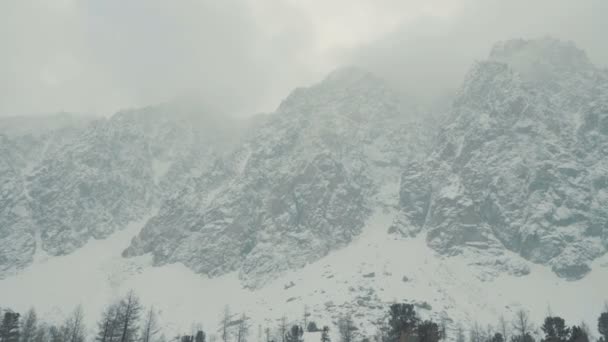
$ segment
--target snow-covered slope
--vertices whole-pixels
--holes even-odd
[[[386,186],[394,186],[404,162],[416,151],[413,137],[417,126],[413,123],[414,109],[403,105],[397,95],[381,80],[367,72],[352,68],[336,70],[314,87],[296,89],[232,155],[189,184],[179,196],[163,204],[157,216],[151,219],[124,254],[130,256],[153,253],[155,265],[180,262],[200,273],[216,276],[235,271],[248,286],[259,287],[283,271],[301,267],[324,256],[332,250],[345,246],[360,232],[364,222],[375,207],[396,203],[374,201],[374,194]]]
[[[59,319],[75,305],[84,303],[89,328],[93,329],[104,305],[133,288],[145,304],[155,306],[159,311],[166,336],[189,331],[194,323],[201,323],[211,335],[215,332],[225,305],[229,305],[233,313],[246,313],[255,329],[258,325],[275,329],[284,314],[290,322],[300,322],[306,304],[312,313],[310,319],[322,325],[334,325],[341,314],[352,313],[363,336],[375,334],[374,322],[384,314],[389,304],[404,301],[414,303],[423,316],[439,318],[444,312],[455,322],[495,323],[501,313],[507,317],[520,307],[529,309],[535,322],[539,322],[549,308],[573,323],[581,321],[594,322],[605,298],[605,285],[608,281],[608,258],[595,260],[592,271],[582,280],[572,282],[557,277],[548,267],[529,263],[522,259],[532,270],[528,276],[521,277],[504,274],[486,282],[479,278],[476,269],[470,267],[469,262],[475,255],[456,258],[441,256],[426,245],[423,238],[403,238],[386,234],[387,227],[391,224],[394,212],[380,210],[371,216],[360,235],[348,246],[300,269],[287,272],[256,291],[244,288],[236,272],[212,278],[200,275],[178,263],[154,267],[150,256],[123,259],[120,254],[144,223],[137,222],[103,240],[90,240],[84,247],[69,255],[37,258],[36,262],[17,276],[0,281],[0,303],[24,311],[33,303],[44,317]]]
[[[606,180],[608,155],[608,72],[594,67],[583,53],[572,44],[549,38],[531,41],[517,40],[497,44],[488,61],[477,62],[469,73],[454,103],[451,114],[441,129],[434,151],[423,165],[417,164],[407,168],[402,178],[401,189],[402,212],[394,226],[396,230],[411,236],[424,229],[429,245],[444,254],[475,253],[480,255],[490,271],[503,271],[524,275],[530,271],[524,264],[508,256],[512,251],[533,262],[549,265],[560,276],[571,279],[582,278],[591,268],[591,261],[605,254],[608,248],[608,192]]]
[[[174,103],[121,112],[108,119],[87,120],[81,119],[65,119],[65,115],[20,119],[0,119],[0,183],[3,189],[0,199],[0,245],[6,248],[0,249],[0,278],[31,263],[34,251],[44,251],[54,256],[74,252],[92,238],[102,238],[124,227],[127,222],[141,218],[165,198],[174,194],[193,178],[198,176],[233,143],[232,139],[239,136],[240,125],[235,125],[226,117]]]
[[[392,301],[414,302],[423,315],[448,315],[453,321],[494,323],[500,314],[508,315],[521,306],[531,310],[537,322],[549,307],[574,323],[583,318],[592,323],[606,298],[608,229],[608,75],[591,64],[574,45],[551,39],[498,43],[487,60],[474,65],[444,122],[436,129],[422,118],[436,118],[404,100],[374,75],[354,68],[340,69],[315,86],[295,90],[274,113],[262,116],[241,125],[222,117],[184,109],[174,104],[122,112],[74,129],[67,139],[22,153],[15,136],[0,135],[0,270],[0,303],[22,310],[33,304],[43,313],[65,312],[78,303],[85,303],[90,327],[109,300],[133,287],[146,303],[160,308],[168,334],[188,330],[194,321],[214,329],[225,304],[250,316],[255,325],[275,327],[280,316],[298,320],[307,304],[320,325],[335,323],[339,314],[352,313],[365,336],[374,333],[374,325]]]

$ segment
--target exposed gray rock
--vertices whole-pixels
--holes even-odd
[[[608,74],[591,64],[584,53],[569,43],[547,38],[533,41],[516,40],[498,44],[493,50],[489,60],[475,64],[469,73],[453,106],[452,112],[440,133],[435,150],[423,168],[415,166],[405,171],[401,184],[401,211],[393,230],[410,236],[424,227],[429,245],[442,253],[450,255],[463,253],[464,249],[475,249],[483,262],[516,274],[528,274],[527,268],[513,263],[501,250],[510,250],[534,262],[550,265],[558,275],[571,279],[581,278],[589,271],[588,262],[606,252],[607,211],[608,201],[605,178],[607,153]]]
[[[388,174],[398,172],[410,146],[400,143],[407,140],[408,111],[400,104],[399,98],[380,80],[368,73],[355,69],[343,69],[330,74],[323,82],[308,89],[296,89],[241,147],[224,164],[236,166],[203,175],[175,201],[166,202],[157,217],[151,219],[125,252],[126,257],[151,252],[157,265],[180,261],[195,271],[214,276],[237,270],[247,286],[258,287],[279,272],[303,266],[326,255],[331,250],[348,244],[360,231],[371,210],[373,198],[385,181],[383,170]]]

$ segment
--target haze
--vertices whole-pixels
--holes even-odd
[[[473,60],[484,58],[495,41],[513,38],[534,38],[547,35],[573,41],[588,53],[593,62],[601,66],[608,65],[608,46],[606,42],[608,2],[604,0],[567,1],[563,0],[510,1],[488,0],[364,0],[360,1],[234,0],[213,1],[199,0],[168,1],[164,0],[127,1],[115,0],[94,1],[58,0],[9,1],[0,2],[0,116],[48,113],[63,111],[107,116],[120,108],[149,105],[181,97],[192,98],[231,114],[248,115],[263,111],[272,111],[291,89],[318,81],[329,71],[343,65],[360,65],[385,77],[405,93],[427,99],[454,89]]]

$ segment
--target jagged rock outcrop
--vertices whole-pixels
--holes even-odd
[[[57,117],[30,119],[3,119],[0,125],[3,133],[0,179],[3,185],[4,193],[0,207],[3,212],[0,239],[0,244],[7,246],[0,253],[0,270],[16,270],[30,264],[37,249],[51,255],[67,254],[82,246],[90,239],[104,238],[132,221],[143,218],[165,198],[173,195],[193,178],[203,173],[224,150],[230,149],[234,142],[230,139],[237,138],[240,125],[233,125],[230,119],[200,112],[178,104],[172,103],[143,109],[120,112],[108,119],[66,120]]]
[[[607,156],[606,111],[608,103],[608,73],[593,66],[584,53],[572,44],[549,38],[531,41],[517,40],[497,44],[487,61],[476,63],[469,73],[453,105],[452,111],[439,135],[437,146],[424,167],[406,171],[401,182],[401,213],[416,230],[425,229],[429,245],[442,253],[452,255],[473,251],[488,256],[487,263],[493,266],[496,258],[509,261],[501,250],[513,251],[534,262],[550,265],[558,275],[570,279],[580,278],[589,271],[589,262],[606,252],[608,225],[606,210],[608,202],[605,180]],[[517,274],[528,273],[519,265],[500,262],[502,268]],[[422,222],[419,215],[428,205],[428,214]],[[430,187],[420,189],[430,179]],[[399,219],[394,225],[400,227]]]
[[[375,202],[374,198],[384,184],[397,174],[407,156],[407,133],[408,112],[399,99],[382,81],[366,72],[349,68],[336,71],[319,84],[307,89],[296,89],[256,131],[231,158],[201,177],[178,198],[164,204],[158,216],[151,219],[124,254],[128,256],[152,253],[156,264],[182,262],[195,271],[213,276],[237,270],[247,286],[258,287],[281,271],[302,266],[325,255],[331,250],[347,244],[359,233]]]

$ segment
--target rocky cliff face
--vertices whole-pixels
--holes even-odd
[[[351,68],[337,70],[317,85],[294,90],[273,113],[242,122],[173,104],[121,112],[110,118],[83,122],[52,119],[46,125],[0,120],[0,275],[5,275],[29,265],[37,254],[65,255],[83,246],[89,239],[101,239],[158,209],[123,253],[125,257],[151,254],[155,265],[181,262],[196,272],[214,276],[236,271],[246,286],[256,289],[287,269],[297,269],[351,242],[361,231],[373,212],[396,213],[389,231],[410,237],[424,233],[430,246],[445,256],[466,255],[472,266],[483,270],[481,278],[491,278],[503,272],[521,275],[531,272],[521,257],[551,267],[561,278],[578,279],[588,273],[590,261],[607,252],[608,234],[608,73],[595,67],[575,45],[551,39],[517,40],[497,44],[487,60],[474,64],[444,121],[434,126],[436,116],[417,109],[414,102],[393,92],[383,81],[366,72]]]
[[[370,74],[356,69],[345,69],[334,72],[321,83],[310,88],[295,90],[280,106],[232,156],[217,164],[194,182],[179,197],[163,204],[158,216],[152,218],[124,254],[129,256],[152,252],[156,264],[182,262],[198,272],[214,276],[236,270],[248,286],[257,287],[282,271],[303,266],[350,242],[360,231],[373,206],[378,205],[375,196],[387,182],[394,182],[410,147],[402,142],[408,141],[408,109],[404,108],[396,95],[381,81]]]
[[[593,67],[584,53],[571,44],[548,38],[534,41],[517,40],[496,44],[488,61],[476,63],[469,73],[453,106],[452,111],[440,133],[434,152],[424,165],[408,168],[401,178],[401,213],[394,226],[398,229],[409,233],[424,230],[429,244],[443,254],[473,253],[479,255],[481,262],[523,275],[529,271],[507,258],[506,251],[513,251],[534,262],[550,265],[559,276],[577,280],[589,271],[589,262],[607,251],[608,219],[607,213],[608,202],[606,182],[607,152],[606,115],[608,107],[608,72]]]
[[[57,255],[67,254],[82,246],[91,238],[100,239],[123,227],[129,222],[143,217],[166,197],[176,192],[189,178],[197,176],[231,142],[224,139],[225,133],[234,127],[227,122],[219,122],[217,118],[202,115],[176,105],[164,105],[119,113],[110,118],[83,122],[71,122],[55,127],[32,127],[31,122],[18,122],[12,119],[3,121],[1,127],[6,134],[2,138],[0,164],[2,168],[0,175],[3,186],[1,205],[3,223],[0,227],[2,248],[0,264],[4,270],[17,270],[30,263],[36,252]],[[37,124],[41,121],[57,122],[56,118],[39,118]]]

